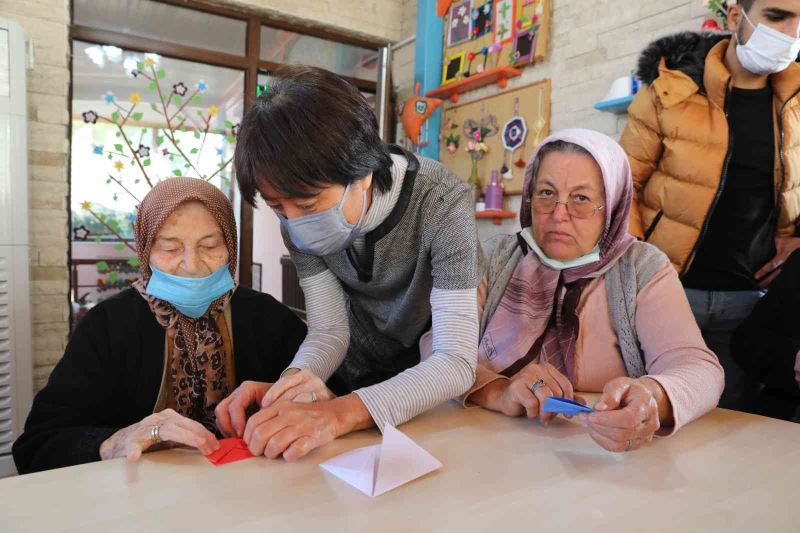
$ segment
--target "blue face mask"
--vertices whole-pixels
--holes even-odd
[[[234,288],[234,282],[230,274],[228,264],[206,277],[200,278],[191,278],[172,275],[161,271],[151,265],[152,274],[146,289],[147,294],[168,302],[184,315],[191,318],[198,318],[203,316],[212,302]]]
[[[286,229],[293,244],[299,251],[316,256],[324,256],[340,252],[348,248],[357,238],[363,224],[366,208],[366,188],[363,192],[362,203],[362,211],[357,223],[353,225],[346,221],[342,208],[345,199],[350,185],[348,184],[338,205],[322,212],[287,220],[283,215],[276,213],[282,225]]]

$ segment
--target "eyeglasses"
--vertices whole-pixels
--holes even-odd
[[[596,205],[583,195],[577,195],[561,202],[554,194],[548,194],[546,195],[534,195],[532,203],[534,211],[538,214],[553,214],[559,204],[563,204],[571,217],[582,219],[591,218],[595,213],[604,209],[605,205]]]

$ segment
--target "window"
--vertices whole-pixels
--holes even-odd
[[[74,0],[71,33],[73,49],[72,93],[71,202],[71,252],[73,323],[92,305],[126,287],[138,275],[132,240],[132,216],[139,201],[149,190],[149,183],[177,175],[205,177],[226,192],[234,203],[240,237],[239,282],[251,285],[254,225],[266,224],[263,216],[255,222],[252,207],[240,203],[231,161],[237,128],[246,107],[269,82],[269,73],[284,64],[311,64],[332,70],[353,82],[373,105],[377,107],[378,45],[338,36],[319,29],[309,30],[234,9],[186,0]],[[278,261],[271,258],[262,271],[269,273],[279,271]],[[271,228],[258,234],[269,243],[276,238]],[[264,241],[258,247],[269,247]]]

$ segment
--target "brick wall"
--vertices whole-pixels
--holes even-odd
[[[28,121],[31,270],[34,367],[34,385],[37,390],[42,386],[53,366],[63,354],[68,332],[67,206],[68,102],[69,76],[68,61],[69,0],[0,0],[0,16],[18,23],[35,46],[35,68],[28,71]]]

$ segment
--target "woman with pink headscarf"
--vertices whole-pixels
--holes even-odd
[[[592,414],[580,413],[579,420],[598,444],[611,451],[631,451],[659,436],[669,434],[715,407],[724,386],[723,371],[715,355],[705,347],[675,270],[661,251],[628,235],[628,221],[632,192],[631,172],[626,154],[616,142],[601,133],[571,128],[543,140],[526,169],[519,235],[495,237],[485,247],[490,266],[479,291],[481,341],[476,383],[463,398],[465,404],[474,404],[512,416],[538,417],[545,425],[556,415],[541,410],[548,396],[576,398],[574,391],[603,393]]]

